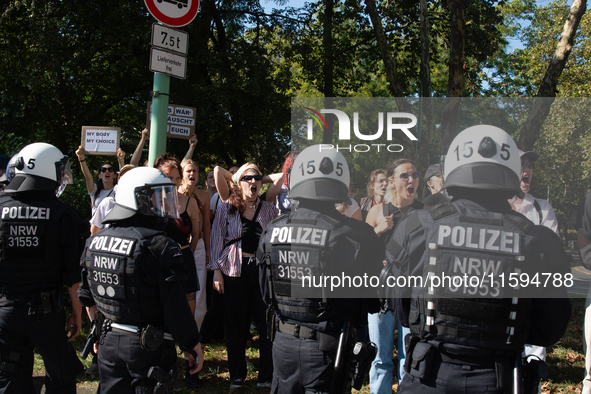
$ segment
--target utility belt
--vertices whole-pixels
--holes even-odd
[[[61,291],[54,289],[53,290],[43,291],[19,292],[5,292],[3,289],[3,294],[0,294],[0,305],[6,304],[7,301],[29,307],[28,315],[55,313],[61,311],[63,307],[61,300]]]
[[[431,380],[435,378],[432,375],[434,364],[441,362],[466,366],[479,369],[489,369],[496,370],[499,387],[511,387],[509,378],[511,374],[507,372],[510,372],[518,351],[499,351],[469,347],[453,344],[448,344],[433,340],[422,340],[416,336],[409,335],[405,338],[407,353],[404,369],[411,376],[424,380]]]
[[[318,340],[318,348],[321,350],[331,352],[336,352],[338,347],[339,338],[340,332],[326,333],[298,324],[293,324],[285,323],[279,320],[276,326],[277,331],[299,338],[314,340]]]
[[[163,329],[149,324],[143,327],[132,325],[116,323],[109,319],[105,319],[103,326],[103,335],[110,331],[117,333],[138,336],[140,339],[140,345],[143,350],[150,351],[158,350],[164,340],[173,341],[173,337],[170,333],[166,333]]]

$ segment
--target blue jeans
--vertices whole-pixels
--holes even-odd
[[[398,372],[397,374],[399,385],[405,375],[404,366],[406,351],[404,344],[404,337],[410,332],[409,328],[402,327],[396,320],[392,313],[388,312],[382,315],[378,313],[372,314],[368,314],[368,324],[370,341],[376,343],[378,347],[378,352],[376,357],[373,361],[370,371],[370,389],[372,394],[377,394],[392,393],[392,377],[394,368],[394,364],[392,359],[394,346],[395,334],[395,330],[398,329]]]

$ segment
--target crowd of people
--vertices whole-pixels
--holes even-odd
[[[508,377],[492,378],[488,372],[509,365],[507,360],[467,362],[462,346],[481,346],[472,338],[455,342],[449,337],[461,337],[460,330],[429,336],[433,329],[425,326],[423,294],[401,291],[379,303],[360,303],[352,318],[338,302],[332,304],[322,295],[314,305],[287,292],[282,275],[281,250],[270,231],[275,228],[297,230],[296,224],[318,228],[321,217],[333,238],[341,224],[355,229],[345,235],[354,241],[334,241],[344,251],[363,233],[362,249],[356,250],[352,262],[374,264],[367,270],[409,272],[401,261],[422,270],[420,261],[431,252],[424,249],[430,236],[427,226],[442,218],[448,222],[459,212],[485,228],[498,224],[479,218],[508,216],[511,210],[558,234],[556,216],[549,202],[529,195],[537,153],[518,151],[510,137],[495,129],[476,130],[487,138],[513,146],[517,160],[510,165],[499,160],[493,167],[511,182],[480,193],[479,188],[491,179],[475,179],[479,171],[461,172],[475,164],[471,160],[454,164],[463,181],[444,174],[439,163],[431,165],[423,175],[412,160],[400,157],[367,174],[366,197],[358,201],[349,171],[334,172],[334,167],[347,163],[340,153],[329,154],[332,167],[324,160],[316,163],[321,180],[291,171],[305,153],[290,152],[278,173],[264,175],[254,162],[224,168],[219,166],[206,173],[204,185],[199,187],[200,168],[192,158],[198,140],[192,135],[187,153],[181,160],[168,153],[140,167],[141,154],[149,132],[145,129],[129,164],[124,164],[125,152],[117,151],[118,170],[109,162],[100,163],[95,179],[87,165],[83,147],[76,150],[92,208],[89,231],[79,230],[82,239],[91,234],[85,246],[68,247],[74,240],[59,241],[73,253],[79,252],[82,276],[76,279],[70,266],[67,284],[72,299],[71,340],[80,330],[82,305],[101,330],[95,349],[99,353],[87,374],[100,374],[100,392],[127,392],[132,388],[170,384],[169,369],[173,339],[185,353],[186,365],[185,384],[191,388],[199,387],[198,371],[203,365],[203,350],[212,337],[225,338],[231,390],[243,386],[247,377],[246,349],[252,322],[258,331],[260,359],[257,388],[271,387],[273,393],[335,392],[332,372],[322,372],[327,365],[333,368],[342,319],[354,322],[356,341],[378,345],[368,374],[371,393],[391,393],[395,375],[400,391],[445,392],[434,389],[441,374],[464,379],[474,368],[488,371],[463,388],[485,383],[506,392]],[[2,317],[2,306],[28,302],[37,288],[15,291],[23,283],[20,279],[1,285],[12,290],[0,299],[0,354],[10,360],[8,349],[24,353],[38,347],[39,339],[25,338],[16,350],[2,328],[13,320]],[[32,190],[51,190],[52,183],[26,187],[30,176],[41,177],[18,161],[10,165],[7,156],[0,165],[8,167],[2,179],[8,186],[0,207],[11,206],[20,194]],[[559,339],[569,319],[562,316],[571,309],[567,301],[556,301],[565,313],[554,320],[557,326],[544,340],[527,335],[501,349],[509,354],[531,338],[534,341],[523,349],[525,360],[545,361],[545,347]],[[580,208],[579,246],[591,245],[589,196]],[[0,368],[0,391],[13,386],[21,389],[29,384],[24,375],[20,384],[10,383],[15,373]],[[72,379],[65,374],[62,381],[47,367],[47,388],[61,385],[71,391]],[[319,366],[311,372],[308,355],[292,356],[299,346],[314,355]],[[57,186],[67,183],[69,168],[49,177]],[[14,362],[28,374],[30,359],[15,357]],[[485,321],[480,307],[466,302],[463,306]],[[451,307],[442,315],[429,315],[458,322]],[[3,248],[3,259],[20,258],[21,254]],[[157,356],[152,351],[149,336],[159,337]],[[126,249],[106,246],[108,242],[131,246]],[[162,376],[148,369],[149,365],[161,367]],[[560,242],[544,233],[547,245]],[[153,324],[159,325],[157,334],[145,330]],[[425,364],[428,352],[437,369]],[[67,226],[83,227],[79,217]],[[72,361],[70,369],[78,372],[81,366]],[[312,348],[298,340],[313,339]],[[517,227],[529,237],[530,227]],[[56,162],[67,160],[58,150]],[[419,197],[420,179],[424,181],[421,201]],[[483,176],[500,176],[490,169]],[[316,375],[315,382],[299,377]],[[300,250],[295,240],[289,250]],[[52,358],[43,354],[46,367]],[[138,350],[126,353],[122,346]],[[397,367],[392,356],[397,348]],[[491,339],[485,346],[496,347]],[[587,362],[588,382],[591,370]],[[463,365],[459,372],[453,365]]]

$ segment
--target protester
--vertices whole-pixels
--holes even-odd
[[[377,169],[372,171],[369,177],[367,185],[367,196],[361,200],[360,208],[363,221],[366,221],[367,216],[372,207],[383,202],[387,191],[388,183],[385,170]]]
[[[348,195],[348,200],[342,203],[334,204],[338,212],[348,217],[356,219],[363,222],[362,216],[359,205],[355,200]]]
[[[217,194],[217,190],[215,186],[215,180],[213,172],[213,170],[207,172],[206,177],[206,189],[209,195],[210,200],[216,192]]]
[[[90,221],[91,227],[91,235],[93,235],[104,227],[103,223],[102,223],[107,214],[108,214],[115,204],[115,200],[114,196],[116,193],[117,185],[115,185],[113,191],[113,196],[109,196],[104,198],[100,203],[92,216]],[[135,167],[130,164],[123,166],[120,171],[119,176],[119,180],[128,171]]]
[[[297,202],[289,198],[289,186],[290,174],[292,169],[293,163],[297,156],[298,156],[299,152],[295,151],[296,152],[290,152],[286,158],[282,166],[283,179],[283,183],[279,192],[277,196],[277,201],[276,205],[279,210],[279,213],[282,214],[286,213],[292,210],[297,204]]]
[[[533,176],[534,163],[538,160],[538,154],[532,151],[524,152],[519,150],[521,161],[521,168],[520,187],[524,194],[523,198],[516,196],[512,198],[509,202],[514,210],[524,215],[535,224],[543,225],[549,228],[559,235],[558,224],[554,210],[548,201],[544,199],[534,198],[529,192]]]
[[[187,271],[191,274],[187,282],[191,284],[187,289],[188,297],[188,301],[193,314],[195,310],[195,292],[199,287],[195,270],[194,251],[200,236],[199,220],[200,216],[199,209],[196,200],[180,193],[177,199],[179,204],[178,208],[179,218],[173,221],[169,220],[167,228],[169,236],[179,244],[187,265]],[[169,154],[165,154],[157,157],[153,166],[168,176],[177,189],[181,186],[181,164],[175,156]]]
[[[415,210],[422,209],[423,204],[415,199],[419,181],[419,175],[413,162],[407,159],[403,158],[396,160],[390,164],[385,175],[388,183],[387,192],[384,198],[384,202],[376,205],[369,211],[366,222],[372,226],[382,242],[388,243],[398,222],[404,217]],[[378,313],[369,314],[368,319],[369,336],[370,340],[378,345],[378,353],[372,364],[370,371],[370,388],[372,393],[390,393],[392,389],[392,380],[394,365],[392,358],[396,330],[398,334],[397,345],[398,353],[398,363],[397,376],[399,385],[405,376],[404,363],[406,356],[404,337],[410,332],[408,328],[402,326],[392,314],[384,309]]]
[[[149,129],[145,128],[141,131],[141,137],[139,142],[130,160],[130,164],[134,165],[134,166],[138,167],[140,162],[144,147],[145,143],[149,137]]]
[[[244,383],[247,372],[245,354],[247,337],[245,328],[249,325],[249,311],[260,334],[260,366],[257,386],[269,387],[273,371],[271,351],[271,343],[266,336],[266,308],[261,296],[258,272],[253,256],[256,251],[262,231],[278,213],[273,204],[261,200],[258,195],[263,177],[256,165],[247,162],[232,177],[232,192],[226,202],[219,203],[212,229],[210,259],[207,270],[214,270],[214,289],[223,295],[223,310],[231,385],[231,389],[241,387]]]
[[[207,251],[209,251],[210,239],[209,200],[207,192],[197,189],[196,184],[199,178],[199,168],[195,162],[191,160],[185,160],[182,164],[182,169],[183,177],[179,191],[183,194],[195,199],[198,204],[200,214],[199,217],[199,230],[200,237],[198,241],[194,252],[194,256],[198,280],[199,280],[199,289],[196,294],[196,300],[195,319],[200,330],[207,309],[206,296],[206,281],[207,273],[206,269],[207,259]]]
[[[218,166],[217,165],[214,169],[215,182],[219,197],[222,201],[226,201],[230,195],[230,182],[235,175],[230,171]],[[262,184],[270,183],[271,184],[267,191],[265,192],[263,197],[265,201],[269,202],[274,204],[276,198],[280,191],[285,177],[283,173],[277,173],[264,176],[261,181]]]
[[[214,187],[216,191],[212,196],[210,200],[211,219],[213,224],[214,218],[218,207],[220,203],[226,199],[221,199],[217,186],[218,182],[223,182],[219,179],[225,179],[224,175],[220,176],[216,176],[215,168],[218,168],[218,173],[222,167],[216,166],[212,172],[214,179]],[[230,166],[227,171],[231,174],[230,177],[238,171],[239,167],[237,166]],[[227,186],[230,181],[226,179],[224,182]],[[229,185],[227,189],[225,193],[229,193]]]
[[[442,189],[443,185],[443,181],[440,164],[433,164],[428,167],[424,177],[425,185],[423,189],[423,197],[422,201],[425,206],[432,206],[450,201],[446,193]]]
[[[92,214],[94,215],[99,204],[104,198],[114,196],[114,186],[116,185],[117,173],[113,165],[107,162],[102,163],[99,168],[97,182],[95,183],[86,162],[84,147],[80,146],[76,152],[85,180],[88,193],[91,199],[91,204]],[[117,155],[122,155],[122,150]]]

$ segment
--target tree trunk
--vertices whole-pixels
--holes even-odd
[[[397,103],[399,112],[406,112],[408,106],[406,101],[404,98],[404,90],[397,74],[397,68],[394,60],[390,52],[387,37],[384,31],[376,6],[375,0],[365,0],[366,8],[371,20],[380,52],[388,78],[390,90]]]
[[[333,107],[334,88],[333,83],[333,56],[332,33],[332,28],[334,8],[334,4],[333,0],[325,0],[325,14],[323,30],[323,42],[324,54],[323,71],[324,83],[325,109],[332,109]],[[323,134],[323,144],[332,144],[334,124],[334,116],[326,116],[327,128]]]
[[[458,132],[457,127],[457,116],[464,86],[464,57],[465,25],[464,0],[448,0],[448,5],[450,16],[450,54],[448,68],[448,93],[446,103],[444,109],[444,116],[442,120],[441,149],[442,155],[445,155],[450,144],[453,139]]]
[[[586,0],[573,0],[569,15],[565,23],[562,34],[538,91],[537,98],[555,97],[557,83],[572,50],[575,35],[579,24],[586,10]],[[534,145],[540,134],[542,126],[550,110],[553,99],[536,99],[520,134],[519,141],[519,147],[525,151],[532,150]]]
[[[422,174],[426,170],[430,163],[430,159],[429,155],[430,149],[430,145],[434,132],[433,108],[431,100],[430,65],[430,49],[429,34],[430,26],[428,18],[428,13],[427,0],[420,0],[420,15],[421,37],[421,63],[420,67],[421,89],[421,97],[426,98],[422,103],[422,120],[418,147],[417,158],[419,169]]]

